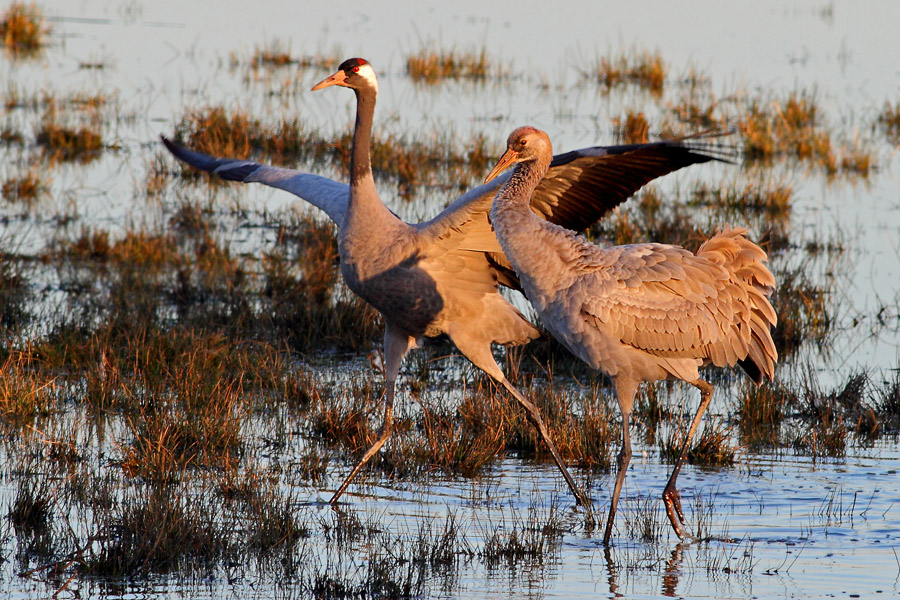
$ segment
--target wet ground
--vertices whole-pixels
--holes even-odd
[[[513,127],[528,123],[550,132],[556,151],[614,142],[612,118],[643,110],[654,127],[681,92],[669,92],[664,102],[633,86],[604,94],[585,72],[599,57],[638,50],[659,51],[669,66],[670,91],[694,68],[709,77],[711,92],[724,107],[740,94],[782,97],[795,90],[812,90],[836,143],[870,147],[875,167],[869,177],[830,177],[808,164],[789,160],[756,167],[700,166],[657,183],[668,195],[695,185],[753,181],[761,169],[794,188],[789,222],[790,250],[775,259],[779,264],[801,264],[830,289],[837,323],[823,343],[810,342],[778,370],[779,378],[790,383],[812,371],[825,389],[838,388],[850,374],[865,370],[873,383],[889,379],[900,363],[900,163],[895,143],[878,133],[877,118],[886,103],[900,100],[895,25],[900,19],[897,3],[695,3],[688,6],[583,2],[557,9],[461,2],[430,7],[415,2],[361,8],[355,3],[221,2],[204,6],[172,1],[89,0],[42,3],[52,31],[44,54],[32,60],[0,59],[0,76],[19,97],[101,93],[109,100],[100,121],[107,147],[95,161],[49,164],[31,142],[1,146],[4,179],[35,164],[48,171],[49,191],[36,205],[0,201],[0,244],[4,252],[35,257],[60,230],[103,229],[114,235],[143,223],[165,222],[182,196],[207,200],[232,251],[257,257],[281,235],[275,221],[297,203],[291,195],[255,186],[208,187],[173,181],[159,197],[144,194],[149,165],[161,151],[157,135],[171,133],[188,111],[211,105],[244,110],[272,123],[289,114],[323,136],[338,136],[352,121],[352,93],[342,89],[310,94],[309,87],[331,71],[315,68],[250,69],[245,65],[254,51],[277,40],[292,56],[364,56],[377,67],[380,85],[375,130],[412,138],[442,135],[460,145],[480,132],[498,150]],[[382,596],[494,598],[651,597],[749,598],[892,597],[900,593],[900,455],[895,435],[870,443],[851,435],[842,458],[810,457],[790,447],[756,452],[740,447],[733,467],[708,469],[687,465],[679,479],[689,523],[699,524],[702,541],[680,543],[669,530],[659,498],[670,466],[661,461],[657,445],[637,442],[611,549],[601,546],[601,531],[586,528],[551,466],[513,455],[497,461],[478,479],[440,476],[393,480],[373,474],[344,498],[343,510],[372,534],[332,545],[340,516],[325,504],[348,467],[335,458],[324,479],[312,486],[289,476],[307,448],[300,434],[269,445],[264,424],[248,429],[261,464],[283,468],[279,488],[291,498],[296,520],[310,526],[291,567],[224,566],[202,577],[169,574],[115,581],[86,577],[71,584],[21,572],[11,525],[0,526],[0,589],[6,597],[39,598],[62,588],[61,597],[273,597],[341,596],[337,589],[312,589],[308,581],[343,581],[349,587],[377,576],[372,565],[387,564],[409,589],[382,590]],[[416,84],[405,73],[405,56],[424,49],[484,52],[509,75],[495,81]],[[433,215],[456,194],[429,185],[406,201],[392,184],[379,182],[379,192],[393,210],[412,221]],[[409,549],[424,538],[434,546],[449,519],[455,523],[454,550],[440,560],[408,559]],[[56,269],[35,263],[43,271],[34,302],[48,312],[66,293]],[[12,508],[21,471],[9,466],[20,440],[10,435],[0,489],[0,513]],[[6,107],[2,125],[31,134],[46,112],[44,108]],[[710,415],[733,419],[735,384],[719,390]],[[612,479],[601,473],[590,478],[590,494],[604,513]],[[100,472],[118,449],[98,442],[92,455]],[[801,252],[812,244],[840,244],[842,251],[809,258]],[[350,363],[357,376],[380,383],[380,371],[361,361]],[[330,165],[310,163],[299,166],[340,180],[344,173]],[[445,377],[451,382],[472,372],[462,368]],[[400,400],[420,397],[404,385]]]

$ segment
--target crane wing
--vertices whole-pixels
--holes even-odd
[[[660,356],[693,358],[706,357],[718,365],[734,364],[748,355],[750,308],[743,302],[735,302],[733,297],[744,293],[730,281],[728,270],[704,257],[698,257],[679,247],[656,244],[640,244],[595,250],[583,266],[584,273],[570,292],[582,297],[581,314],[604,332],[629,345]],[[732,335],[737,328],[743,334]]]
[[[712,161],[727,161],[732,152],[728,147],[709,142],[708,136],[639,144],[612,146],[600,146],[572,151],[554,156],[547,174],[537,186],[532,196],[531,205],[535,212],[549,221],[580,232],[600,219],[617,206],[625,201],[643,186],[654,179],[687,166]]]
[[[690,165],[716,160],[724,162],[731,151],[706,141],[710,136],[640,144],[585,148],[555,156],[547,174],[538,185],[532,196],[531,205],[536,214],[568,229],[581,230],[598,220],[652,179]],[[502,278],[511,281],[503,284],[518,289],[518,280],[507,258],[500,247],[488,218],[494,197],[499,189],[511,176],[508,172],[487,183],[469,190],[432,219],[415,226],[422,236],[433,243],[468,250],[487,252],[494,268],[503,271]]]
[[[219,158],[189,149],[161,136],[162,142],[175,157],[193,167],[216,175],[225,180],[247,182],[256,182],[287,191],[324,211],[338,226],[342,224],[349,196],[349,185],[320,176],[291,169],[269,166],[249,160]]]

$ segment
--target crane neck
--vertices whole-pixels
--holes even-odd
[[[357,107],[350,166],[351,186],[357,185],[367,178],[372,179],[372,171],[370,153],[371,138],[376,97],[377,91],[369,89],[356,90],[357,102]]]
[[[549,160],[539,159],[518,163],[510,177],[499,190],[494,202],[494,210],[510,208],[528,207],[534,190],[549,168]]]

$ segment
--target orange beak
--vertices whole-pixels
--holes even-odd
[[[346,86],[345,83],[347,76],[343,70],[340,70],[332,75],[324,79],[311,88],[311,91],[315,91],[335,85]]]
[[[495,178],[512,164],[518,162],[519,153],[511,149],[507,149],[485,179],[483,183],[487,183]]]

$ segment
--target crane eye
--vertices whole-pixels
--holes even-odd
[[[359,71],[359,66],[354,66],[352,69],[353,72],[356,73]]]

